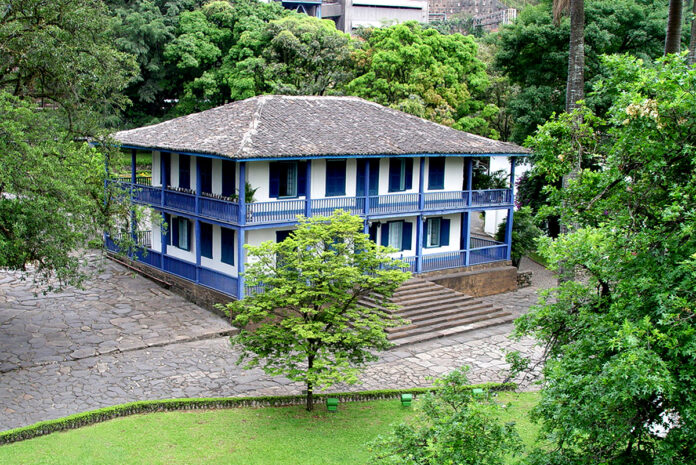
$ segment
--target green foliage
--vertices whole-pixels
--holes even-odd
[[[280,243],[266,242],[257,247],[248,247],[249,263],[245,274],[246,286],[263,286],[263,292],[226,305],[237,326],[243,329],[231,340],[243,348],[238,362],[250,368],[260,365],[267,374],[284,375],[294,381],[303,381],[307,386],[307,409],[312,410],[312,390],[341,382],[354,383],[359,369],[367,362],[377,360],[373,350],[384,350],[390,346],[384,330],[399,323],[391,318],[385,311],[394,307],[387,299],[410,275],[399,268],[403,263],[393,261],[389,255],[390,249],[375,245],[363,232],[363,220],[341,211],[337,211],[330,217],[299,218],[298,228]],[[380,308],[365,307],[358,299],[370,295]]]
[[[41,102],[62,118],[62,124],[71,136],[92,136],[107,124],[117,124],[115,118],[128,102],[120,92],[135,74],[135,64],[131,56],[119,52],[113,47],[109,16],[102,3],[89,0],[59,0],[48,2],[40,0],[19,0],[2,3],[0,20],[0,89],[17,96]]]
[[[669,57],[652,66],[627,56],[606,58],[607,78],[597,86],[599,93],[613,96],[614,103],[603,120],[585,110],[585,124],[573,126],[573,118],[557,117],[541,128],[530,142],[539,160],[534,169],[551,181],[567,173],[579,143],[596,162],[596,169],[584,169],[565,191],[549,188],[553,208],[578,228],[552,242],[549,238],[541,242],[540,252],[553,264],[563,263],[582,272],[584,280],[567,282],[545,294],[541,304],[517,322],[517,333],[534,336],[546,346],[545,387],[534,417],[543,422],[543,436],[554,444],[551,450],[537,450],[528,462],[542,464],[637,463],[648,464],[695,463],[696,374],[693,358],[696,353],[696,333],[693,322],[696,309],[696,174],[696,131],[690,122],[696,120],[696,71],[687,64],[683,56]]]
[[[495,65],[515,84],[520,85],[520,92],[512,97],[508,104],[515,123],[511,139],[520,143],[555,112],[559,113],[564,110],[568,63],[568,48],[570,29],[569,19],[565,18],[558,27],[552,23],[551,2],[544,2],[538,6],[525,8],[511,26],[504,27],[499,34]],[[594,84],[604,76],[601,61],[602,54],[617,54],[626,53],[649,60],[661,56],[663,51],[668,2],[653,0],[585,0],[585,70],[586,90],[590,90]],[[588,103],[602,115],[612,102],[595,96],[588,99]]]
[[[542,231],[534,224],[534,216],[530,207],[523,207],[514,212],[513,220],[512,239],[511,259],[514,266],[518,267],[522,258],[530,252],[536,250],[536,239],[542,235]],[[496,241],[504,242],[507,224],[507,220],[504,220],[500,225],[496,234]]]
[[[473,16],[453,16],[455,15],[442,19],[433,20],[422,25],[425,28],[431,28],[436,30],[442,34],[450,34],[459,33],[464,35],[468,35],[470,34],[479,37],[485,35],[482,26],[474,24]]]
[[[472,390],[468,387],[466,374],[468,366],[450,373],[435,381],[436,390],[424,396],[416,421],[411,424],[401,424],[395,427],[393,433],[386,437],[380,437],[369,445],[373,453],[371,464],[407,465],[474,464],[489,465],[506,463],[506,455],[521,451],[521,441],[512,423],[500,424],[498,417],[500,410],[495,403],[474,398]]]
[[[495,110],[486,107],[481,97],[489,84],[484,65],[477,57],[477,45],[473,37],[459,34],[443,35],[433,29],[424,29],[414,21],[388,27],[365,30],[363,47],[355,52],[354,57],[357,77],[346,86],[345,92],[424,118],[459,129],[486,135],[491,133],[483,113]]]

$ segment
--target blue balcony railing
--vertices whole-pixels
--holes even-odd
[[[338,208],[353,214],[365,217],[438,211],[459,211],[470,208],[510,207],[512,196],[510,189],[496,189],[498,190],[442,191],[420,193],[401,193],[364,197],[330,197],[314,199],[283,199],[261,202],[246,203],[245,224],[266,224],[295,221],[298,215],[329,215]],[[184,192],[139,184],[132,185],[126,182],[116,182],[122,189],[123,195],[127,195],[130,189],[134,201],[143,204],[162,207],[176,211],[232,224],[240,224],[240,203],[204,195],[199,196],[192,192]]]

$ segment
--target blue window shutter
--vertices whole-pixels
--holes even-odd
[[[221,260],[222,262],[230,265],[234,265],[234,253],[235,245],[234,236],[235,231],[227,228],[221,227]]]
[[[444,189],[444,181],[445,159],[444,157],[439,157],[435,158],[429,158],[428,183],[428,189],[434,190],[439,189]]]
[[[297,162],[297,196],[306,196],[307,172],[307,161]]]
[[[377,238],[378,240],[377,233],[377,226],[378,225],[374,224],[369,227],[369,239],[373,242],[377,243]]]
[[[427,246],[428,248],[428,234],[429,224],[431,220],[429,217],[425,222],[424,225],[422,237],[422,247],[426,248]]]
[[[389,192],[396,192],[400,191],[401,160],[397,158],[390,158],[389,163],[389,186],[388,188]]]
[[[388,245],[389,241],[389,227],[388,223],[383,223],[381,226],[381,245],[386,246]]]
[[[200,240],[201,248],[201,256],[211,259],[213,258],[212,245],[213,232],[213,228],[212,224],[200,222],[200,232],[201,236]]]
[[[230,197],[235,195],[236,191],[236,179],[235,164],[230,161],[222,160],[222,185],[221,194],[226,197]]]
[[[413,223],[406,221],[403,222],[402,237],[402,250],[410,250],[412,243],[412,229]]]
[[[278,243],[282,242],[289,236],[292,231],[293,230],[285,230],[281,231],[276,231],[276,243]]]
[[[172,244],[172,239],[171,241],[172,236],[171,232],[172,230],[172,226],[171,215],[167,213],[164,213],[164,222],[165,222],[167,226],[165,238],[167,244],[170,245]]]
[[[190,189],[190,157],[187,155],[183,155],[179,154],[179,187],[181,188]]]
[[[442,218],[441,222],[440,231],[440,246],[449,246],[450,228],[450,220]]]
[[[179,232],[178,217],[173,217],[171,220],[170,224],[170,228],[171,244],[178,247],[179,243]]]
[[[279,167],[278,162],[270,162],[269,165],[269,198],[279,198]]]
[[[161,152],[161,162],[164,166],[164,175],[165,179],[161,183],[166,187],[171,185],[171,161],[170,154],[166,152]]]
[[[193,221],[191,221],[187,219],[186,221],[187,233],[187,241],[186,245],[185,250],[190,251],[191,251],[192,247],[193,237]]]
[[[356,179],[357,183],[356,188],[356,196],[365,196],[365,171],[367,160],[363,159],[357,159],[356,170]]]
[[[326,196],[345,196],[346,172],[346,160],[326,160]],[[364,183],[363,185],[363,191],[364,189]],[[364,175],[363,180],[364,182]]]
[[[412,188],[413,172],[413,158],[407,158],[403,160],[405,164],[405,190],[408,190]]]
[[[198,157],[198,166],[199,174],[201,181],[201,191],[207,193],[212,193],[212,160],[209,158]]]

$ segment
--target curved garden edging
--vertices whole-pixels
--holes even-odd
[[[298,405],[303,404],[306,399],[303,395],[287,395],[283,396],[217,398],[193,398],[137,401],[80,413],[57,419],[44,421],[27,426],[0,432],[0,445],[24,440],[57,432],[81,427],[117,418],[136,414],[158,412],[184,410],[231,408],[248,407],[268,407]],[[358,392],[334,393],[320,393],[314,395],[318,400],[328,397],[339,398],[339,401],[348,402],[389,399],[399,398],[401,394],[409,393],[414,395],[423,394],[433,390],[433,388],[412,388],[410,389],[378,390]],[[477,388],[493,391],[511,391],[517,388],[516,383],[483,383],[483,384],[467,386],[471,389]]]

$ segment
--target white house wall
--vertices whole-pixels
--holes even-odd
[[[212,173],[211,182],[212,193],[220,195],[222,192],[222,160],[218,159],[211,159],[211,169]]]
[[[152,171],[151,175],[152,177],[152,186],[161,186],[161,153],[158,151],[152,151],[152,165],[151,163]]]
[[[507,217],[507,210],[487,210],[484,214],[484,231],[488,234],[492,236],[497,232],[499,226]],[[510,167],[510,158],[504,156],[490,157],[489,159],[490,174],[500,170],[504,171],[509,179]],[[520,179],[531,167],[529,164],[516,164],[515,169],[515,178],[513,188],[515,199],[519,191],[517,185]]]

